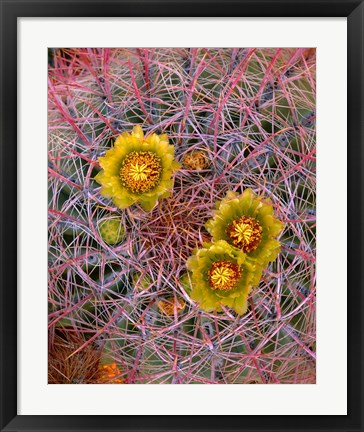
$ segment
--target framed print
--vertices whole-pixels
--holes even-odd
[[[226,3],[152,2],[12,2],[2,1],[2,58],[1,307],[1,430],[265,430],[362,430],[362,328],[361,219],[363,6],[362,2],[236,2]]]

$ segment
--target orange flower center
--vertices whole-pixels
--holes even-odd
[[[127,155],[122,164],[120,171],[120,177],[123,185],[133,193],[145,193],[151,191],[159,182],[162,170],[160,158],[155,154],[149,151],[144,151],[138,152],[134,151]]]
[[[208,273],[210,285],[211,289],[217,290],[228,291],[236,287],[241,276],[241,272],[238,265],[229,261],[218,261],[213,264]]]
[[[227,228],[226,233],[236,247],[243,250],[243,252],[248,253],[255,250],[259,245],[261,240],[262,234],[262,227],[254,218],[243,216],[238,219],[233,221]]]

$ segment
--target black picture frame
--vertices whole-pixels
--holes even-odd
[[[1,153],[0,207],[1,211],[1,237],[0,260],[1,295],[1,395],[1,412],[0,425],[1,431],[137,431],[159,430],[164,431],[200,430],[289,431],[363,431],[363,313],[364,307],[362,291],[363,283],[362,259],[363,255],[363,147],[363,100],[364,6],[362,1],[342,0],[279,0],[218,0],[208,1],[118,0],[100,1],[78,0],[73,1],[29,0],[1,0],[1,107],[0,111]],[[348,291],[348,416],[292,416],[257,416],[178,416],[172,419],[168,416],[61,416],[17,415],[17,209],[17,17],[81,17],[110,17],[114,16],[133,17],[262,17],[347,17],[348,33]]]

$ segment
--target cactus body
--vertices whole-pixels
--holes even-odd
[[[92,360],[100,358],[100,371],[93,374],[103,382],[123,383],[315,383],[315,52],[307,49],[200,49],[194,48],[80,49],[55,49],[52,65],[49,69],[49,318],[51,338],[63,331],[74,336]],[[258,197],[267,197],[284,228],[279,238],[281,247],[278,257],[264,267],[260,283],[249,291],[246,314],[241,316],[226,304],[217,311],[203,311],[191,296],[191,278],[186,263],[194,250],[213,240],[205,225],[229,190],[241,195],[249,187]],[[147,135],[167,136],[179,168],[168,180],[169,192],[159,196],[143,207],[136,198],[123,209],[100,191],[100,160],[113,148],[118,136],[125,132],[131,133],[136,125]]]

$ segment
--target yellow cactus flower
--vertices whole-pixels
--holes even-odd
[[[222,311],[222,305],[233,308],[239,314],[244,314],[247,309],[247,299],[251,288],[259,283],[262,272],[261,266],[252,260],[244,253],[236,248],[231,246],[225,240],[220,240],[214,243],[206,243],[202,249],[198,249],[187,261],[187,267],[191,272],[191,281],[192,285],[191,298],[199,303],[200,308],[206,311]]]
[[[154,134],[145,137],[142,129],[138,124],[130,134],[126,132],[116,138],[113,148],[107,151],[104,157],[98,158],[102,169],[96,176],[95,180],[102,185],[101,194],[106,197],[112,199],[116,206],[122,209],[126,208],[137,202],[146,210],[150,211],[156,204],[159,199],[171,196],[172,182],[171,177],[174,171],[180,168],[180,164],[174,160],[174,147],[168,143],[168,137],[164,134],[160,135]]]
[[[251,258],[256,260],[264,267],[270,262],[277,258],[280,248],[280,243],[276,239],[283,229],[283,223],[275,218],[273,208],[267,201],[264,202],[254,194],[251,189],[246,189],[243,194],[239,195],[238,193],[230,191],[222,201],[217,203],[217,210],[214,211],[214,217],[206,223],[206,227],[215,241],[220,240],[225,240],[231,245],[239,249]]]

